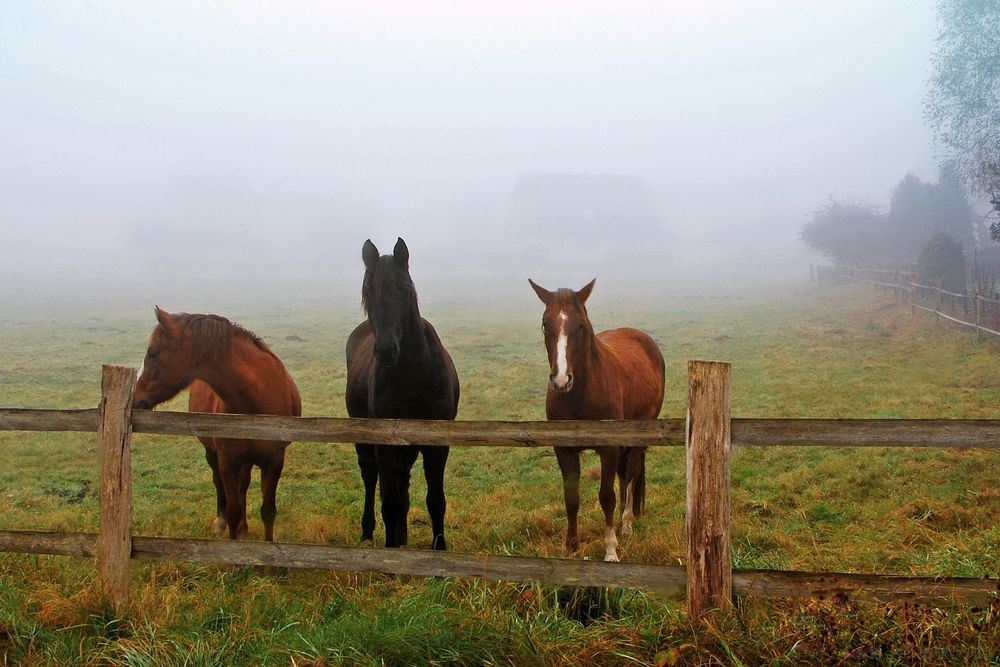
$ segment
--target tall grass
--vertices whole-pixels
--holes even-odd
[[[104,607],[96,593],[92,563],[59,557],[0,555],[0,649],[9,661],[33,664],[613,664],[882,662],[999,662],[997,610],[931,610],[852,601],[742,604],[732,618],[707,626],[690,622],[676,604],[648,594],[319,572],[264,573],[248,568],[214,568],[172,563],[134,563],[132,608],[120,619]],[[687,359],[716,358],[733,361],[733,414],[750,417],[997,417],[997,345],[941,326],[862,287],[770,297],[626,300],[597,291],[589,306],[596,326],[638,325],[654,334],[668,362],[664,416],[684,415]],[[734,558],[737,567],[996,577],[1000,571],[1000,492],[996,490],[997,453],[988,451],[781,447],[741,449],[733,464]],[[154,321],[150,309],[106,308],[49,312],[13,308],[0,324],[0,406],[91,407],[99,401],[100,363],[137,364]],[[550,450],[455,448],[446,473],[448,542],[455,551],[561,556],[564,519],[558,470]],[[456,361],[463,385],[459,419],[542,419],[547,368],[538,325],[541,311],[526,288],[526,298],[484,305],[421,294],[423,314],[433,321]],[[97,530],[95,447],[88,434],[3,433],[0,442],[7,464],[0,470],[5,506],[2,529]],[[245,302],[214,310],[258,331],[285,361],[301,387],[306,415],[344,416],[344,340],[360,316],[356,302],[291,300],[271,308]],[[352,448],[343,444],[293,443],[278,493],[277,540],[355,545],[359,531],[360,485]],[[210,537],[215,495],[199,444],[192,438],[134,437],[136,534]],[[684,554],[684,459],[678,448],[650,451],[648,512],[621,551],[627,561],[678,563]],[[596,496],[597,457],[585,457],[580,556],[601,557],[602,519]],[[411,546],[429,546],[423,480],[414,473]],[[251,509],[251,539],[261,539],[261,525]],[[248,496],[255,508],[260,498],[255,484]],[[185,409],[181,396],[165,408]]]

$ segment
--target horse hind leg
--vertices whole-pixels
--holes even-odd
[[[280,456],[261,469],[261,480],[262,502],[260,509],[260,514],[264,527],[264,541],[273,541],[273,528],[277,512],[276,507],[276,492],[283,468],[283,456]]]
[[[425,447],[423,451],[423,466],[427,488],[426,503],[432,526],[432,550],[446,550],[445,530],[444,519],[446,511],[446,499],[444,489],[444,474],[449,452],[449,447]]]
[[[616,501],[614,483],[618,466],[618,452],[608,446],[599,450],[599,454],[601,461],[601,484],[599,494],[599,499],[605,518],[605,562],[618,562],[619,558],[617,553],[618,541],[615,530],[615,511]]]
[[[251,482],[252,464],[247,463],[240,468],[239,487],[239,496],[238,505],[240,512],[240,517],[238,527],[238,534],[240,538],[246,537],[249,531],[248,526],[248,522],[246,510],[247,506],[247,493]]]
[[[619,465],[619,482],[622,499],[622,537],[630,537],[633,533],[633,523],[636,517],[641,514],[644,502],[645,484],[645,448],[629,448],[622,456],[623,461]]]
[[[360,541],[364,543],[373,541],[373,536],[376,523],[375,512],[375,496],[378,478],[378,466],[375,445],[370,444],[359,443],[355,445],[358,463],[364,487],[364,501],[361,522],[361,534]]]

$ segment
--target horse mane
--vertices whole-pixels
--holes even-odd
[[[174,315],[174,319],[181,328],[189,328],[192,332],[192,349],[195,359],[206,359],[220,353],[228,352],[233,338],[240,338],[247,339],[263,351],[273,354],[269,347],[257,334],[221,316],[212,314],[195,314],[182,313]]]
[[[362,307],[364,312],[368,314],[369,302],[373,299],[378,300],[384,296],[390,283],[395,284],[401,281],[395,278],[397,270],[393,263],[393,257],[385,256],[378,261],[373,271],[365,271],[362,288]],[[411,278],[406,272],[406,278],[412,291],[415,304],[417,299],[416,291]]]

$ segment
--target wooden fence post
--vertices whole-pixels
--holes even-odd
[[[977,340],[981,339],[982,332],[981,325],[981,308],[979,296],[978,291],[978,285],[974,298],[976,313],[976,332]]]
[[[100,523],[97,544],[97,562],[99,578],[106,599],[118,610],[128,602],[129,564],[132,552],[132,527],[133,519],[131,453],[131,408],[138,372],[133,368],[105,365],[102,370],[102,397],[98,413],[98,446]]]
[[[732,565],[730,545],[730,485],[731,431],[730,414],[731,366],[728,362],[688,361],[689,389],[686,434],[687,490],[686,529],[688,545],[687,564],[687,604],[689,616],[697,617],[712,609],[727,610],[732,606]]]

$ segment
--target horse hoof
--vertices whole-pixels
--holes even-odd
[[[360,546],[366,548],[374,548],[374,542],[372,538],[367,538],[360,541]]]
[[[609,554],[605,556],[604,561],[607,562],[620,562],[619,557],[615,554]]]

